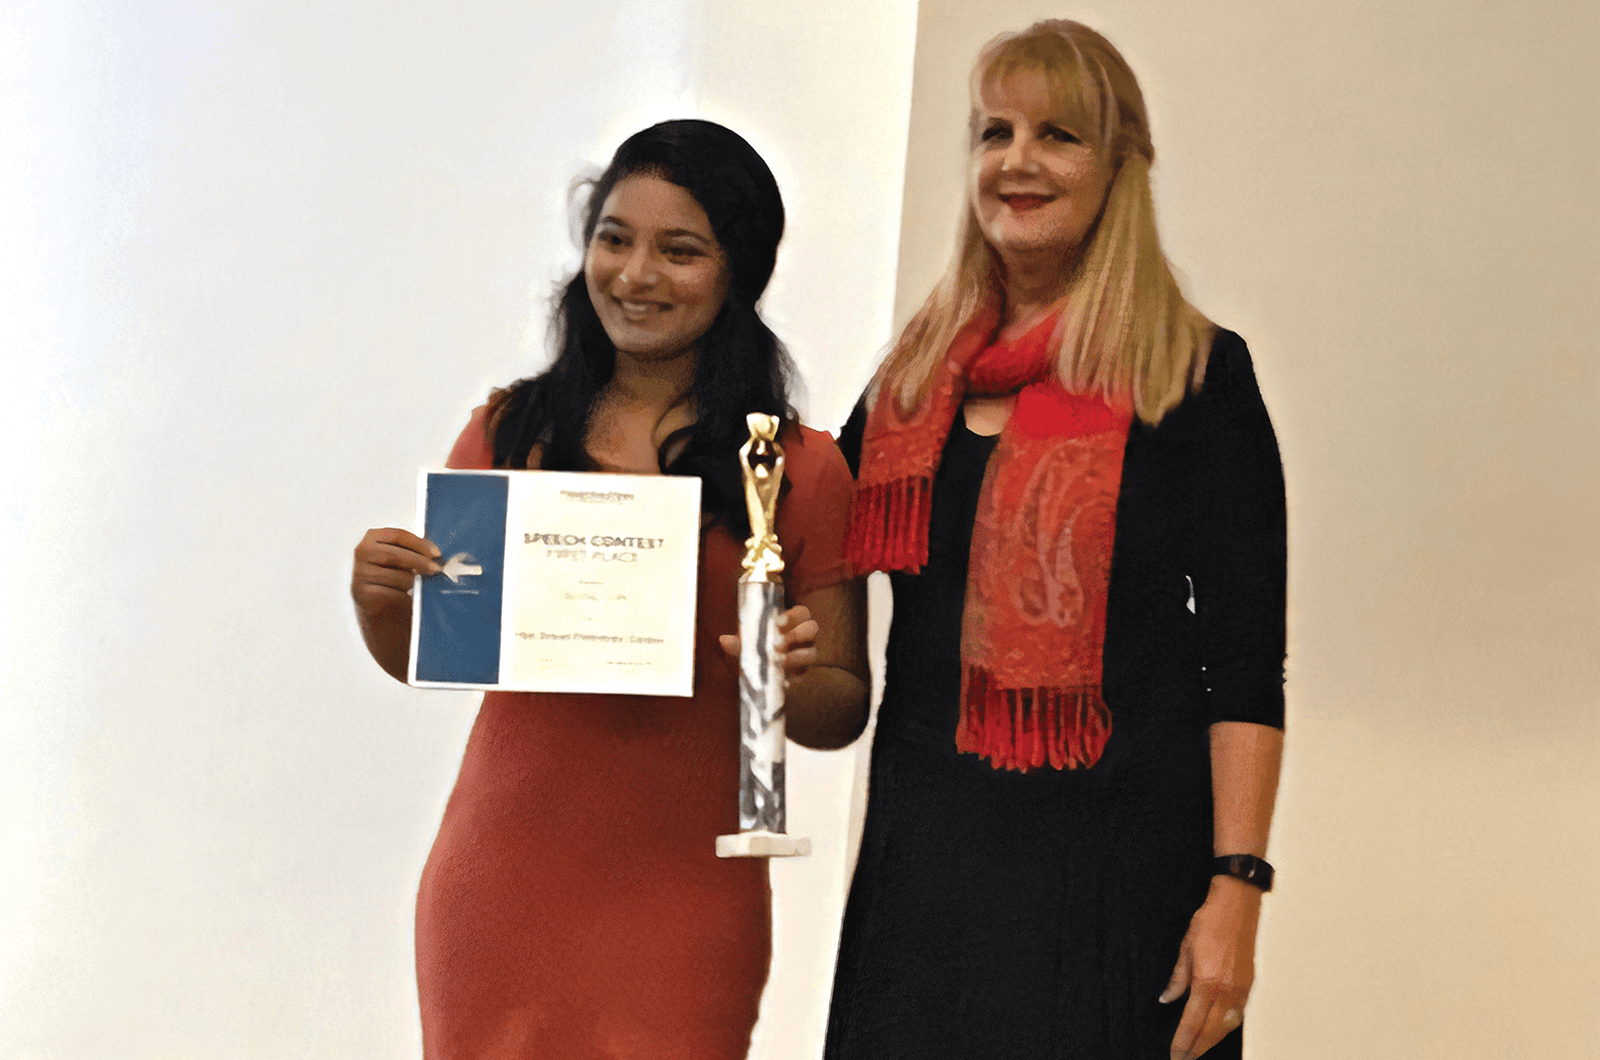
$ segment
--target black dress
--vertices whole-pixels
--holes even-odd
[[[1006,772],[954,747],[960,682],[960,633],[970,538],[985,465],[997,439],[974,435],[958,415],[934,482],[928,561],[920,575],[892,574],[894,613],[887,653],[886,688],[877,723],[863,841],[843,923],[824,1057],[828,1060],[1019,1057],[1089,1060],[1166,1060],[1184,1001],[1159,1005],[1190,918],[1206,896],[1213,848],[1208,729],[1215,720],[1241,720],[1281,727],[1283,715],[1285,528],[1283,481],[1277,446],[1242,339],[1219,330],[1202,387],[1152,429],[1135,421],[1129,433],[1117,510],[1102,683],[1114,728],[1100,761],[1089,770]],[[864,411],[859,406],[840,439],[853,470],[858,466]],[[1218,1060],[1241,1055],[1237,1030],[1206,1056]]]

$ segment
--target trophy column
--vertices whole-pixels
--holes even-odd
[[[776,439],[778,418],[754,412],[746,418],[752,435],[740,451],[751,530],[738,589],[740,652],[740,832],[717,837],[716,852],[719,857],[807,856],[810,852],[810,840],[786,835],[785,770],[784,670],[779,656],[777,620],[784,610],[783,559],[774,529],[776,504],[785,459]]]

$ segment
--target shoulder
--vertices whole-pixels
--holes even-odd
[[[1281,481],[1281,463],[1275,431],[1257,382],[1252,356],[1245,340],[1236,332],[1218,327],[1212,342],[1202,383],[1153,427],[1138,422],[1130,432],[1128,455],[1135,478],[1148,472],[1174,476],[1191,483],[1217,475],[1229,476],[1254,471]]]
[[[854,480],[837,445],[829,434],[792,422],[780,430],[779,441],[784,448],[785,464],[784,476],[785,486],[781,505],[795,517],[823,522],[847,512],[854,489]]]
[[[1171,466],[1187,477],[1192,488],[1210,488],[1220,484],[1241,484],[1262,497],[1283,497],[1283,471],[1275,431],[1260,391],[1251,354],[1243,337],[1232,331],[1218,327],[1210,352],[1202,385],[1147,434],[1152,458],[1171,460]]]
[[[785,550],[788,591],[793,599],[812,591],[842,582],[850,576],[850,568],[843,555],[843,544],[855,482],[832,436],[794,422],[785,425],[778,438],[785,451],[785,490],[779,502],[777,532]]]
[[[793,420],[780,430],[779,441],[785,451],[785,477],[799,486],[802,481],[818,481],[837,486],[841,475],[847,489],[851,482],[849,470],[837,444],[829,433],[811,428]]]
[[[1217,326],[1209,351],[1203,381],[1162,422],[1162,426],[1176,430],[1246,424],[1271,429],[1256,377],[1252,355],[1245,340],[1238,333]]]
[[[1200,392],[1217,394],[1241,390],[1258,391],[1252,358],[1246,342],[1238,333],[1217,326],[1209,352],[1205,373]]]
[[[786,453],[789,446],[798,446],[816,451],[837,447],[832,437],[828,432],[815,429],[796,420],[785,421],[779,432],[779,440],[786,448]]]
[[[446,461],[446,467],[458,469],[490,469],[493,465],[493,448],[491,418],[491,404],[481,405],[474,409],[467,424],[458,437]]]

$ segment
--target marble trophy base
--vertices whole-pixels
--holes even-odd
[[[809,856],[812,850],[809,837],[792,837],[784,833],[756,830],[718,836],[716,842],[716,855],[721,858],[744,857],[776,857]]]

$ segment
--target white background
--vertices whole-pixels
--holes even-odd
[[[1023,3],[678,0],[434,5],[13,1],[0,10],[0,407],[4,446],[0,666],[0,1058],[415,1057],[419,1053],[411,954],[413,892],[470,724],[474,696],[407,690],[384,677],[361,650],[346,595],[350,550],[365,527],[409,521],[416,468],[438,462],[486,390],[538,368],[548,291],[574,264],[564,189],[630,131],[667,116],[711,116],[744,132],[775,168],[791,217],[766,311],[803,366],[815,425],[841,420],[879,350],[943,265],[959,197],[966,68],[982,39],[1059,9]],[[1140,72],[1153,112],[1162,233],[1199,306],[1249,339],[1283,446],[1291,497],[1290,751],[1273,850],[1282,883],[1270,902],[1248,1051],[1262,1058],[1598,1056],[1600,809],[1600,460],[1597,456],[1600,103],[1592,70],[1600,19],[1591,3],[1098,3],[1071,13],[1106,31]],[[845,870],[854,754],[794,753],[793,830],[813,837],[814,858],[774,865],[776,954],[754,1056],[817,1056]]]
[[[407,1057],[419,1054],[410,924],[416,883],[461,754],[476,696],[407,690],[381,674],[360,646],[347,594],[350,552],[366,526],[411,523],[418,467],[439,462],[487,390],[539,367],[548,293],[578,260],[567,226],[568,182],[650,121],[694,114],[728,122],[754,142],[776,172],[791,216],[767,310],[813,384],[813,420],[841,419],[889,331],[915,20],[911,5],[826,3],[472,4],[173,2],[134,5],[23,0],[0,9],[3,304],[5,475],[4,665],[0,742],[0,1058]],[[795,756],[817,798],[794,793],[796,828],[814,836],[815,857],[774,870],[782,933],[770,988],[782,1002],[757,1036],[765,1056],[816,1048],[843,888],[851,756]]]

